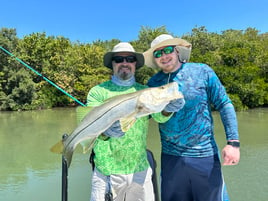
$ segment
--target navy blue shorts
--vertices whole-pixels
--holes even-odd
[[[164,201],[227,201],[229,200],[228,196],[223,179],[222,174],[220,161],[217,155],[209,157],[198,158],[194,157],[181,157],[164,154],[162,152],[161,159],[161,200]]]

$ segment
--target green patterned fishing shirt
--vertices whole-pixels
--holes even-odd
[[[126,132],[124,136],[117,138],[113,137],[107,138],[102,137],[104,136],[99,136],[95,142],[93,150],[95,154],[94,159],[95,166],[101,173],[105,175],[118,174],[129,174],[145,170],[150,166],[147,160],[147,154],[146,149],[147,141],[146,143],[148,128],[149,120],[148,116],[137,119],[134,125]],[[89,92],[87,99],[87,105],[93,107],[97,106],[101,104],[107,99],[117,95],[125,94],[134,92],[148,87],[137,83],[131,86],[120,86],[116,85],[110,81],[107,81],[96,86],[92,88]],[[168,120],[171,117],[165,117],[160,113],[156,113],[151,116],[156,120],[156,121],[162,123]]]

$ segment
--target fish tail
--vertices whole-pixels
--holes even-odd
[[[60,154],[63,153],[64,145],[63,146],[63,141],[62,140],[60,141],[50,148],[50,150],[51,152]]]

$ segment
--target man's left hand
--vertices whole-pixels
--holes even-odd
[[[164,111],[172,113],[173,112],[177,112],[182,109],[185,104],[185,102],[184,98],[179,98],[181,99],[177,99],[170,101],[171,102],[167,105],[166,106],[164,109]]]

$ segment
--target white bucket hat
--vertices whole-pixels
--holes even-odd
[[[147,50],[147,51],[143,53],[145,60],[145,65],[149,67],[156,68],[158,68],[157,67],[154,61],[153,52],[158,48],[166,46],[175,46],[179,53],[178,55],[181,62],[185,62],[189,61],[190,56],[191,52],[192,45],[188,42],[187,41],[180,38],[174,38],[173,36],[166,34],[162,34],[155,38],[151,43],[151,48]]]
[[[136,70],[144,65],[144,57],[142,53],[137,53],[130,43],[125,42],[121,42],[114,46],[114,47],[111,52],[107,52],[104,56],[104,66],[105,66],[111,69],[113,68],[112,65],[112,57],[113,57],[115,53],[123,52],[127,52],[132,53],[136,56],[137,61],[136,62]]]

